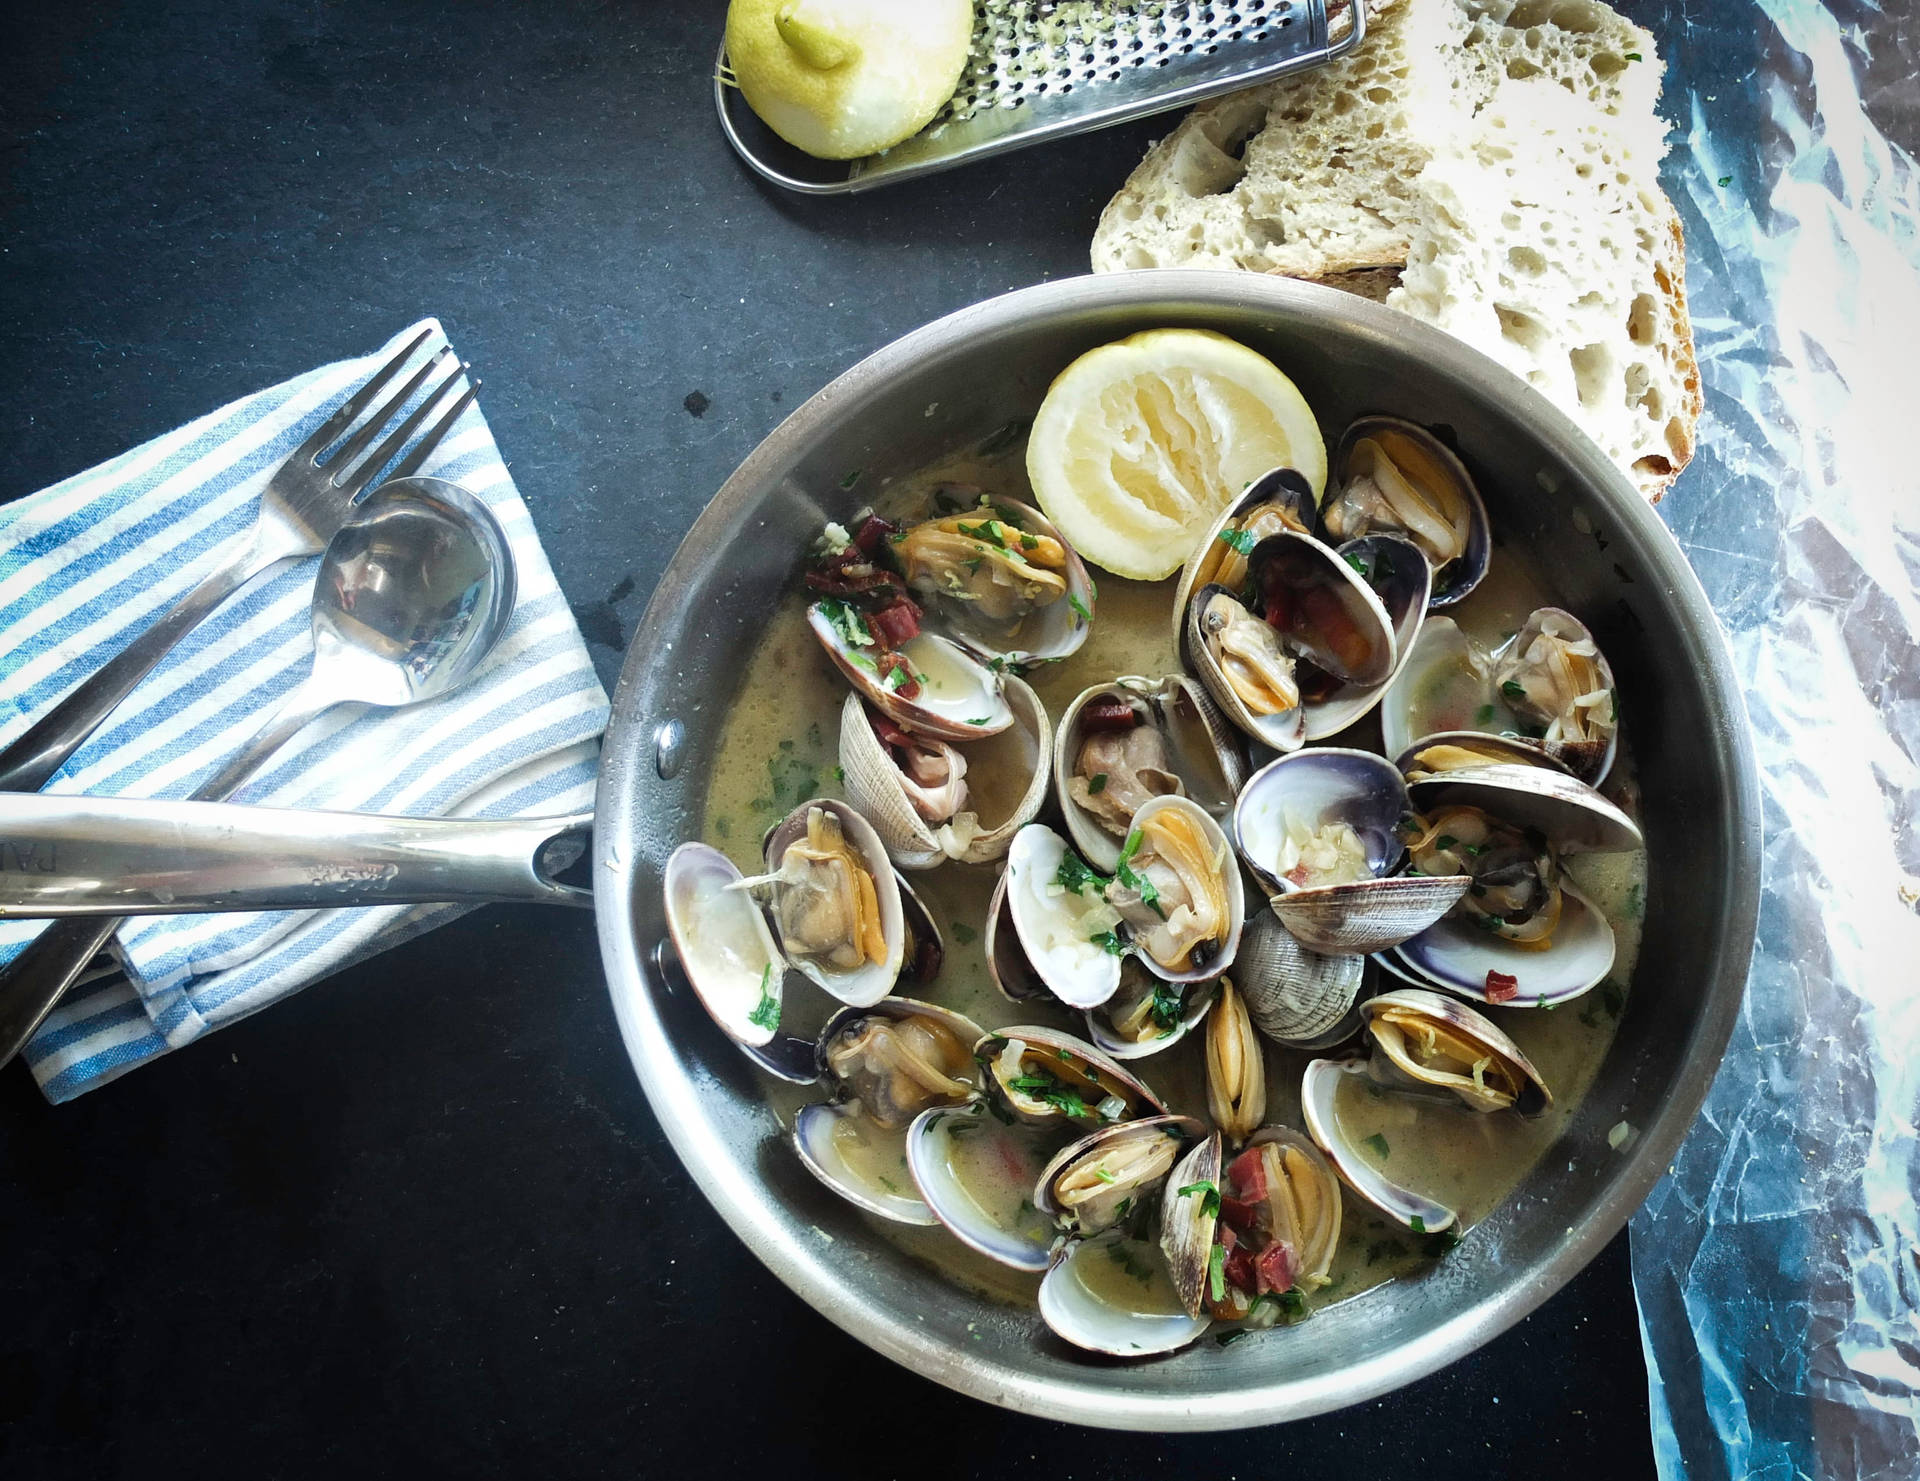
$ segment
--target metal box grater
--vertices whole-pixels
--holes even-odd
[[[715,103],[722,129],[743,160],[766,180],[796,192],[817,195],[850,193],[911,179],[1027,146],[1191,104],[1327,62],[1352,50],[1365,38],[1365,0],[1332,0],[1332,19],[1328,0],[979,0],[969,62],[948,105],[922,132],[883,153],[848,162],[818,160],[789,145],[759,122],[731,83],[723,45],[715,75]],[[1332,20],[1346,20],[1336,37]]]

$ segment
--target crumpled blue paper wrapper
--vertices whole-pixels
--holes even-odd
[[[1655,1451],[1664,1477],[1920,1476],[1920,884],[1920,242],[1920,170],[1875,128],[1861,102],[1868,71],[1917,95],[1906,15],[1860,0],[1672,4],[1622,6],[1659,35],[1669,68],[1662,106],[1679,127],[1666,178],[1689,235],[1689,286],[1707,405],[1701,453],[1662,507],[1728,628],[1757,736],[1767,836],[1761,925],[1744,1013],[1695,1131],[1632,1224],[1633,1267],[1652,1388]]]

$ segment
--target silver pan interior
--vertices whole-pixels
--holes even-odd
[[[689,533],[654,594],[619,683],[598,796],[596,892],[602,953],[626,1047],[658,1117],[709,1199],[760,1260],[830,1320],[919,1373],[988,1401],[1058,1419],[1137,1429],[1220,1429],[1299,1417],[1357,1402],[1426,1374],[1486,1341],[1546,1299],[1617,1232],[1667,1165],[1710,1084],[1741,998],[1755,922],[1759,845],[1757,786],[1743,712],[1721,632],[1692,574],[1660,520],[1574,426],[1519,380],[1440,333],[1338,291],[1235,273],[1155,272],[1048,283],[963,310],[902,339],[854,367],[797,410],[739,468]],[[1268,354],[1297,380],[1329,438],[1359,413],[1383,410],[1451,427],[1482,482],[1497,528],[1552,572],[1564,604],[1588,618],[1614,664],[1641,770],[1651,880],[1644,947],[1619,1039],[1564,1143],[1496,1214],[1429,1272],[1323,1311],[1291,1334],[1136,1363],[1093,1362],[1047,1336],[1036,1316],[976,1299],[870,1233],[853,1210],[819,1187],[789,1153],[744,1061],[687,996],[671,993],[653,962],[663,935],[658,873],[670,848],[695,830],[729,685],[774,593],[793,588],[804,546],[825,519],[848,516],[863,496],[839,486],[850,468],[871,484],[1033,413],[1053,375],[1086,348],[1162,324],[1216,328]],[[1623,1154],[1608,1148],[1608,1130],[1624,1119],[1641,1133]]]

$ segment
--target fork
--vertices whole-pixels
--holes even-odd
[[[349,516],[356,501],[420,428],[439,400],[470,368],[462,363],[436,385],[416,409],[362,461],[357,461],[451,350],[443,345],[323,464],[319,460],[399,374],[432,330],[424,328],[347,400],[274,473],[265,490],[257,521],[213,571],[129,646],[83,682],[0,753],[0,791],[38,791],[167,653],[224,601],[262,573],[282,563],[321,552]],[[391,473],[395,479],[415,473],[476,396],[480,383],[475,379]]]

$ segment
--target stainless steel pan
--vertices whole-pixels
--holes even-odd
[[[1721,633],[1694,577],[1656,514],[1571,423],[1517,379],[1439,332],[1337,291],[1248,275],[1162,271],[1051,283],[966,309],[897,341],[843,375],[777,427],[719,492],[670,563],[630,649],[614,703],[597,800],[595,885],[602,952],[626,1046],[646,1092],[684,1162],[729,1225],[781,1279],[835,1323],[919,1373],[988,1401],[1053,1418],[1140,1429],[1196,1429],[1268,1423],[1352,1404],[1423,1375],[1475,1348],[1540,1304],[1613,1237],[1667,1165],[1712,1079],[1741,997],[1755,922],[1759,828],[1756,780],[1741,703]],[[1047,1338],[1036,1316],[972,1296],[879,1238],[790,1158],[743,1058],[655,965],[663,933],[658,872],[672,845],[696,832],[710,759],[740,663],[772,601],[795,584],[802,548],[826,518],[846,518],[880,480],[1032,415],[1051,378],[1079,352],[1133,331],[1172,323],[1218,329],[1270,355],[1295,378],[1330,435],[1361,412],[1388,410],[1451,428],[1480,479],[1499,530],[1553,573],[1558,598],[1589,621],[1612,659],[1640,767],[1651,872],[1644,948],[1620,1037],[1563,1143],[1506,1204],[1433,1269],[1316,1314],[1304,1328],[1222,1350],[1209,1342],[1163,1360],[1095,1364]],[[1610,1150],[1607,1132],[1623,1119],[1640,1133],[1623,1151]]]

